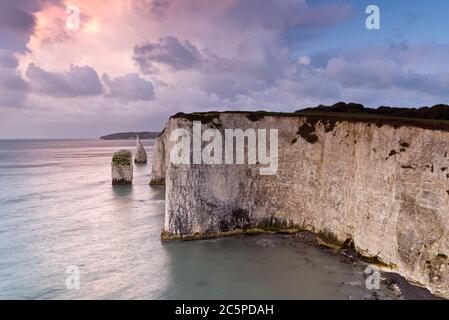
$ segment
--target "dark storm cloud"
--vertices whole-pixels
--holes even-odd
[[[33,91],[44,94],[57,97],[66,97],[89,96],[99,95],[103,92],[103,88],[97,73],[94,69],[88,66],[78,66],[72,65],[68,71],[63,73],[48,72],[33,64],[29,64],[26,74],[30,80],[30,83]]]
[[[0,28],[13,31],[20,33],[31,33],[35,26],[36,20],[33,14],[19,7],[15,7],[11,6],[7,3],[0,3]]]

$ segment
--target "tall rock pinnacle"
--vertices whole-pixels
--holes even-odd
[[[136,148],[135,163],[140,164],[138,163],[142,164],[147,163],[147,154],[143,145],[140,140],[139,135],[137,135]]]

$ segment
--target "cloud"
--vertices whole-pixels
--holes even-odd
[[[310,65],[311,61],[312,60],[308,57],[306,56],[302,56],[298,59],[298,63],[299,63],[303,65]]]
[[[55,4],[59,4],[63,1],[57,0],[2,0],[0,3],[0,48],[11,50],[18,52],[25,52],[27,49],[27,44],[35,31],[37,26],[37,20],[36,13],[43,9],[46,5],[51,3]]]
[[[14,70],[5,70],[0,68],[0,107],[12,107],[12,108],[24,106],[27,98],[27,91],[28,87],[26,83],[22,78],[20,74]]]
[[[31,33],[36,25],[36,20],[33,14],[19,7],[15,7],[11,6],[10,7],[11,3],[0,3],[0,28],[4,28],[15,32],[22,33]]]
[[[341,2],[337,4],[327,4],[313,7],[305,0],[286,1],[284,0],[270,0],[266,1],[254,0],[236,0],[229,1],[229,5],[225,8],[224,14],[227,19],[236,23],[238,27],[245,28],[253,26],[273,30],[283,30],[288,28],[323,27],[333,25],[347,18],[351,13],[351,7],[346,3]]]
[[[26,49],[26,45],[32,33],[33,33],[36,22],[33,14],[18,7],[11,6],[7,3],[0,3],[0,48],[4,49],[13,50],[19,52],[24,52]]]
[[[0,50],[0,107],[21,107],[25,104],[27,97],[28,89],[28,85],[22,77],[20,73],[16,69],[18,64],[17,60],[11,52],[4,50]]]
[[[25,82],[17,71],[13,69],[1,69],[0,78],[0,85],[3,89],[16,92],[21,91],[25,91],[28,87],[27,83]]]
[[[18,65],[18,61],[17,59],[11,51],[5,50],[1,50],[0,48],[0,68],[13,69],[15,69]]]
[[[68,71],[62,73],[50,72],[46,71],[31,63],[28,67],[26,74],[30,81],[33,91],[43,94],[58,97],[65,97],[88,96],[98,95],[103,92],[103,88],[97,73],[94,69],[88,66],[79,66],[71,65]]]
[[[146,101],[154,99],[154,88],[152,82],[146,80],[142,78],[137,74],[129,74],[114,79],[110,79],[110,77],[105,73],[102,78],[107,87],[109,88],[111,97],[119,98],[119,99],[127,101],[140,101],[138,100]]]
[[[223,25],[223,22],[227,22],[227,26],[232,25],[238,29],[257,28],[274,29],[278,30],[293,27],[322,27],[332,25],[346,18],[352,13],[351,6],[347,3],[341,1],[334,4],[324,4],[312,6],[305,0],[266,0],[262,1],[258,0],[219,0],[215,1],[205,0],[154,0],[149,2],[148,0],[138,0],[133,3],[137,12],[149,12],[154,17],[161,19],[171,19],[175,16],[179,18],[178,21],[195,16],[211,21],[215,21],[219,25]],[[201,24],[199,21],[191,20],[190,21]]]
[[[403,67],[406,61],[401,61],[395,56],[394,52],[389,52],[390,58],[376,58],[360,59],[359,61],[349,62],[343,57],[336,57],[329,60],[324,72],[324,76],[345,88],[371,89],[373,92],[377,91],[379,95],[382,95],[382,90],[390,90],[396,88],[402,90],[407,90],[435,96],[436,97],[448,97],[447,88],[449,84],[449,72],[445,71],[429,73],[423,73]]]
[[[221,97],[233,99],[240,94],[247,94],[255,90],[262,90],[276,82],[291,65],[287,50],[274,46],[268,41],[262,37],[256,37],[248,41],[244,41],[238,45],[236,56],[228,57],[220,56],[208,49],[201,49],[190,41],[182,41],[172,36],[160,40],[157,44],[146,42],[135,47],[134,54],[134,59],[141,72],[145,74],[157,74],[161,76],[174,74],[178,71],[189,71],[176,78],[192,84],[209,94],[217,94]]]
[[[325,75],[334,81],[341,84],[345,87],[357,87],[380,88],[386,88],[392,85],[394,79],[394,75],[397,71],[397,65],[391,61],[375,59],[367,60],[357,63],[350,63],[343,57],[330,58],[325,70]]]
[[[189,41],[181,41],[175,37],[171,36],[165,38],[161,38],[158,42],[145,42],[134,47],[134,54],[133,58],[143,73],[157,73],[160,67],[165,67],[171,70],[188,70],[200,64],[202,59],[201,54],[197,48]]]
[[[71,121],[75,133],[77,121],[90,124],[92,133],[101,125],[103,130],[119,128],[125,118],[130,130],[135,122],[147,129],[156,129],[170,113],[208,110],[245,109],[252,110],[267,109],[289,111],[320,104],[331,104],[339,100],[356,101],[372,106],[383,104],[413,106],[448,101],[449,67],[447,60],[448,44],[418,43],[414,37],[404,39],[386,30],[381,33],[364,34],[362,42],[351,30],[360,17],[360,28],[364,29],[364,9],[354,16],[350,1],[261,0],[139,0],[107,1],[75,0],[71,1],[81,9],[81,24],[78,30],[65,29],[65,7],[60,0],[4,0],[11,6],[29,13],[35,20],[34,26],[23,20],[0,31],[0,44],[11,46],[19,39],[15,55],[0,55],[0,68],[3,72],[0,99],[9,100],[8,105],[26,104],[30,108],[20,108],[31,119],[41,118],[41,124],[51,118],[61,132],[67,128],[62,121]],[[348,23],[331,30],[336,25],[350,19]],[[19,71],[28,76],[29,85],[22,77]]]

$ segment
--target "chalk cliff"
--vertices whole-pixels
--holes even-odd
[[[419,125],[408,125],[388,120],[358,119],[317,115],[285,114],[209,113],[173,116],[167,123],[164,132],[158,137],[154,149],[151,184],[166,184],[166,207],[163,237],[167,239],[209,237],[256,230],[271,231],[286,231],[309,230],[318,234],[323,243],[339,247],[353,245],[360,254],[390,267],[411,281],[426,287],[438,295],[449,298],[449,132],[442,130],[431,130]],[[170,141],[170,133],[179,127],[192,131],[192,120],[202,121],[204,130],[208,128],[228,129],[279,129],[279,168],[275,176],[259,175],[259,165],[174,165],[169,162],[170,151],[175,142]]]

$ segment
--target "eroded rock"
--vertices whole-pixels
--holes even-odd
[[[143,145],[141,141],[140,140],[139,135],[137,135],[136,146],[136,153],[134,162],[137,164],[143,164],[147,163],[147,154]]]
[[[131,185],[133,180],[133,174],[132,153],[127,150],[121,150],[113,154],[112,165],[112,185]]]

